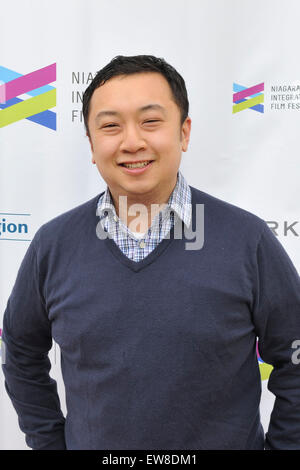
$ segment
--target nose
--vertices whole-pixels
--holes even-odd
[[[133,124],[127,126],[124,130],[120,147],[120,151],[134,153],[138,151],[146,148],[146,143],[144,139],[141,134],[141,132],[137,125]]]

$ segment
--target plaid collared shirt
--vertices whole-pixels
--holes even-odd
[[[147,256],[166,236],[174,224],[175,219],[180,218],[188,228],[190,224],[191,218],[191,191],[189,186],[180,171],[178,171],[176,185],[170,196],[166,207],[155,216],[151,226],[145,233],[143,238],[137,237],[134,234],[116,214],[115,207],[108,186],[102,196],[100,196],[97,207],[97,214],[99,215],[101,224],[104,230],[109,233],[111,237],[125,255],[132,260],[138,262]]]

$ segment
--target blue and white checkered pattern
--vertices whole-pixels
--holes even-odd
[[[97,209],[97,213],[100,218],[102,228],[109,233],[111,237],[125,255],[132,260],[137,262],[145,258],[166,236],[174,224],[175,219],[180,218],[188,228],[190,224],[191,218],[191,191],[189,186],[180,171],[177,172],[177,183],[167,202],[167,206],[154,217],[151,227],[148,229],[143,238],[137,238],[117,215],[111,194],[108,187],[104,193],[99,199]]]

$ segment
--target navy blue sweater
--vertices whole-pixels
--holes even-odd
[[[193,225],[195,229],[195,203],[204,204],[204,246],[198,250],[185,250],[186,239],[175,239],[173,227],[170,237],[164,239],[143,261],[135,262],[126,257],[111,238],[99,239],[95,231],[99,219],[95,210],[100,195],[42,225],[32,241],[22,262],[4,314],[3,335],[6,351],[6,363],[2,365],[6,389],[18,414],[20,427],[29,446],[35,449],[264,449],[283,449],[300,449],[300,366],[291,360],[293,340],[300,339],[300,283],[298,273],[284,249],[263,220],[255,215],[190,186],[192,191]],[[269,380],[269,389],[277,396],[266,439],[260,421],[259,408],[261,393],[261,382],[256,353],[257,336],[261,358],[274,367]],[[62,415],[56,383],[49,375],[51,365],[48,354],[52,345],[52,337],[60,347],[62,371],[66,393],[67,417]]]

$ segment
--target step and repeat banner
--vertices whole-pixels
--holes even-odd
[[[50,219],[86,201],[105,189],[106,185],[92,161],[88,139],[85,134],[82,111],[82,94],[100,68],[117,55],[151,54],[163,58],[177,69],[185,80],[189,97],[192,128],[189,150],[182,155],[181,170],[189,184],[258,215],[268,223],[300,272],[299,180],[300,71],[299,40],[300,1],[296,0],[153,0],[149,2],[134,0],[84,0],[41,2],[37,0],[12,1],[1,4],[2,18],[0,32],[0,323],[22,259],[37,229]],[[0,449],[29,449],[19,428],[17,416],[5,390],[3,372],[0,368],[0,410],[1,416]],[[266,432],[274,398],[267,388],[271,366],[262,362],[258,354],[262,385],[261,418]],[[63,413],[67,412],[64,386],[61,374],[59,346],[54,343],[49,355],[52,366],[50,374],[57,382]]]

